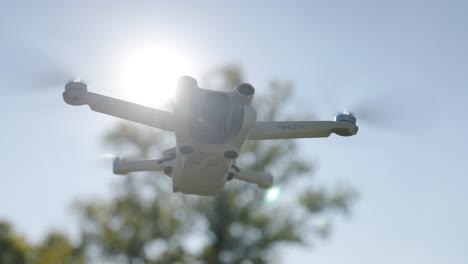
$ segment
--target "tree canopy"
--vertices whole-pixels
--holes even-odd
[[[16,233],[12,225],[6,221],[0,221],[0,263],[5,264],[26,264],[65,263],[78,264],[85,263],[85,256],[80,248],[73,245],[66,235],[59,232],[50,232],[43,241],[37,244],[30,243],[22,236]]]

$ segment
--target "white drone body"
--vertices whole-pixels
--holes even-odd
[[[270,188],[273,183],[273,176],[268,173],[261,173],[237,167],[234,162],[238,156],[245,141],[254,140],[304,138],[327,137],[333,133],[343,136],[355,135],[358,130],[355,117],[350,114],[344,113],[336,116],[334,121],[283,121],[259,122],[256,118],[256,111],[251,105],[255,90],[253,86],[246,83],[240,84],[229,92],[223,92],[201,89],[194,78],[185,76],[180,79],[176,92],[174,112],[170,112],[156,109],[89,92],[85,84],[77,81],[67,83],[63,95],[64,101],[71,105],[88,105],[92,110],[156,128],[175,133],[177,146],[163,151],[163,158],[148,160],[127,160],[118,158],[114,160],[113,168],[114,174],[125,174],[138,171],[162,171],[172,178],[174,192],[189,194],[214,196],[222,192],[227,181],[237,179],[257,184],[260,188]]]

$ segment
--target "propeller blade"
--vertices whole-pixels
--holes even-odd
[[[103,153],[99,155],[98,156],[96,161],[97,163],[100,167],[106,167],[111,166],[114,160],[119,157],[118,155],[111,153]]]
[[[79,66],[81,59],[75,54],[62,53],[58,50],[34,49],[27,47],[21,49],[24,54],[20,59],[13,62],[10,69],[13,74],[7,79],[7,83],[11,83],[12,88],[6,95],[34,96],[38,93],[47,93],[51,91],[57,92],[61,91],[66,83],[80,76],[89,76],[89,72],[82,71],[84,68]]]
[[[347,89],[345,92],[339,93],[332,97],[332,101],[330,104],[334,111],[338,110],[350,113],[357,118],[357,124],[361,127],[363,126],[371,129],[384,130],[400,133],[411,133],[423,130],[421,126],[427,126],[430,122],[430,118],[425,109],[414,108],[415,102],[421,100],[420,95],[407,93],[402,89],[398,89],[391,91],[369,91],[365,93],[359,88],[353,87],[353,89]],[[367,129],[360,129],[361,133]]]

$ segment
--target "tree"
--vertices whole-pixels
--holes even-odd
[[[197,197],[171,193],[167,179],[150,174],[143,176],[132,175],[117,183],[117,194],[109,201],[96,202],[92,201],[81,203],[78,208],[82,219],[82,239],[84,248],[97,247],[103,257],[130,263],[149,262],[167,263],[200,261],[206,263],[265,263],[274,257],[272,249],[281,243],[310,244],[317,238],[328,234],[329,225],[318,217],[325,216],[332,217],[335,212],[349,212],[350,205],[356,198],[355,191],[347,187],[336,188],[332,191],[311,186],[313,167],[310,162],[302,157],[295,140],[279,140],[275,141],[247,141],[237,162],[239,166],[262,171],[274,171],[277,186],[268,192],[246,183],[232,181],[227,184],[224,192],[217,197]],[[106,142],[118,149],[134,149],[133,156],[141,158],[158,156],[162,146],[167,144],[166,137],[157,131],[128,123],[122,122],[110,131],[106,137]],[[273,81],[269,85],[268,93],[262,96],[256,95],[255,102],[259,120],[274,120],[286,118],[285,108],[293,87],[289,82]],[[229,90],[242,81],[242,73],[238,67],[230,65],[220,68],[208,77],[208,84],[214,84],[218,90]],[[185,241],[194,235],[203,246],[198,250],[191,249]],[[281,190],[285,197],[269,204],[267,199],[274,200]],[[309,236],[312,231],[319,236]],[[307,188],[298,187],[298,182]]]
[[[26,263],[28,254],[31,247],[23,237],[16,235],[12,227],[9,223],[4,221],[0,221],[0,248],[1,252],[0,257],[0,263],[6,263],[4,264],[15,263],[21,264]]]
[[[35,247],[32,260],[31,264],[32,263],[38,264],[59,263],[69,263],[74,264],[85,263],[85,257],[81,249],[74,246],[70,241],[67,236],[61,233],[57,232],[50,232],[41,244]]]
[[[57,232],[53,232],[49,233],[44,241],[37,245],[32,245],[24,238],[15,233],[12,226],[7,221],[0,221],[0,263],[5,264],[23,264],[62,263],[69,263],[74,264],[85,263],[85,257],[80,249],[74,246],[64,234]]]

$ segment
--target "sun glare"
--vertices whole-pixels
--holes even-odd
[[[264,198],[266,202],[271,202],[269,203],[276,201],[279,197],[281,193],[281,188],[279,186],[275,186],[267,190],[266,195],[265,193],[265,198]]]
[[[180,53],[173,49],[161,46],[146,46],[129,53],[124,61],[121,75],[122,79],[123,88],[128,99],[133,102],[149,106],[160,106],[168,100],[173,97],[177,81],[181,75],[192,75],[191,68],[186,58]]]

